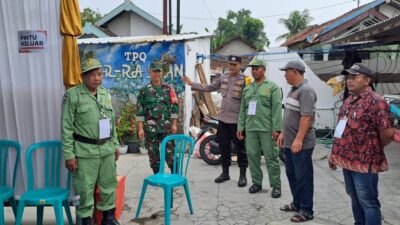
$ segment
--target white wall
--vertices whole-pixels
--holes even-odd
[[[130,16],[128,12],[124,12],[124,13],[107,24],[107,28],[118,36],[124,37],[125,36],[130,36],[130,29],[129,31],[130,25]]]
[[[130,15],[130,36],[138,36],[157,35],[162,35],[162,28],[158,27],[152,23],[146,20],[142,17],[136,14],[131,12]]]
[[[0,139],[9,139],[19,141],[23,147],[21,162],[25,162],[25,150],[27,146],[36,142],[60,138],[61,99],[64,92],[64,87],[62,82],[61,59],[61,49],[62,43],[59,31],[59,18],[60,0],[49,1],[45,0],[1,0],[0,5],[0,41],[0,95]],[[18,41],[17,34],[18,30],[47,30],[49,51],[41,54],[36,53],[26,54],[18,54]],[[18,179],[16,192],[17,196],[22,193],[26,186],[25,166],[22,170],[18,170],[18,177],[23,176],[24,179]]]
[[[230,42],[214,53],[214,54],[219,55],[239,55],[252,54],[256,53],[256,50],[248,45],[242,41],[238,39],[236,39],[231,42]]]
[[[198,76],[195,68],[196,62],[196,54],[202,54],[205,56],[209,56],[210,52],[210,38],[199,38],[191,40],[185,42],[185,53],[186,61],[185,72],[186,76],[187,76],[195,82],[200,82],[199,76]],[[190,86],[186,85],[184,94],[185,96],[185,110],[184,108],[185,115],[184,128],[185,134],[189,134],[189,130],[191,114],[194,104],[194,100],[192,96],[192,92]],[[209,83],[210,79],[210,60],[206,59],[203,63],[203,69],[206,75],[207,82]]]

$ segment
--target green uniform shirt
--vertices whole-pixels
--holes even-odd
[[[62,107],[62,123],[61,125],[62,147],[65,159],[70,159],[76,156],[86,158],[99,158],[110,154],[114,154],[115,150],[120,146],[117,137],[115,127],[115,116],[112,105],[110,93],[105,88],[101,87],[98,88],[96,97],[90,93],[84,84],[80,84],[75,87],[68,90],[64,97]],[[111,125],[110,135],[112,139],[101,145],[96,145],[79,142],[73,139],[73,133],[92,139],[99,139],[99,120],[105,118],[105,117],[110,119]]]
[[[274,83],[270,81],[266,80],[262,84],[257,84],[254,82],[244,88],[239,116],[238,125],[238,130],[241,131],[245,130],[248,131],[280,131],[281,129],[282,112],[281,95],[280,88]],[[256,111],[255,115],[248,115],[248,111],[249,103],[252,99],[256,101]]]
[[[173,102],[170,95],[172,86],[165,83],[163,83],[159,86],[155,86],[150,83],[140,89],[138,97],[137,109],[136,120],[139,122],[144,122],[146,132],[159,133],[165,133],[171,131],[171,119],[178,119],[179,115],[179,108],[177,102]]]

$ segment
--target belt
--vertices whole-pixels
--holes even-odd
[[[98,139],[91,139],[80,135],[75,133],[73,133],[73,136],[74,140],[84,143],[96,145],[101,145],[105,144],[109,139],[110,141],[110,138]]]

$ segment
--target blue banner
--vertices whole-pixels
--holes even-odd
[[[81,59],[84,59],[85,55],[89,53],[94,53],[97,58],[103,65],[103,86],[111,91],[112,95],[125,103],[130,99],[136,97],[140,89],[145,85],[150,82],[149,67],[152,60],[161,60],[163,63],[163,76],[164,82],[169,83],[174,85],[176,93],[179,98],[182,94],[185,87],[181,79],[184,73],[185,64],[184,51],[184,42],[159,42],[157,43],[131,44],[88,44],[79,46]]]
[[[137,139],[136,121],[135,121],[137,97],[140,89],[150,82],[149,66],[153,60],[161,60],[163,65],[162,69],[164,82],[168,83],[173,85],[178,98],[179,107],[182,108],[183,94],[185,86],[181,79],[184,74],[185,63],[184,42],[160,42],[156,43],[130,44],[113,43],[107,44],[83,44],[79,46],[81,60],[90,55],[94,55],[103,64],[103,81],[102,86],[111,91],[113,105],[117,118],[116,128],[118,137],[121,142],[130,142]],[[182,130],[182,124],[179,124],[178,129]]]

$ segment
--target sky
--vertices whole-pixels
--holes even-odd
[[[276,1],[268,0],[181,0],[181,24],[183,24],[183,32],[196,32],[200,34],[207,34],[205,27],[211,32],[216,29],[218,18],[221,17],[225,18],[228,10],[237,11],[241,9],[249,9],[252,13],[252,17],[258,18],[264,22],[264,30],[271,43],[269,47],[274,47],[279,46],[282,41],[276,41],[277,36],[287,33],[287,31],[283,24],[278,23],[280,18],[287,18],[290,13],[295,10],[302,10],[306,9],[310,10],[310,14],[313,18],[311,24],[320,24],[336,17],[356,7],[357,7],[357,0],[280,0]],[[98,11],[102,14],[106,14],[124,2],[124,0],[79,0],[80,8],[82,11],[86,6]],[[133,3],[158,19],[162,20],[162,8],[163,0],[132,0]],[[173,23],[176,23],[176,0],[172,0],[173,4]],[[360,6],[370,2],[373,0],[360,0]]]

